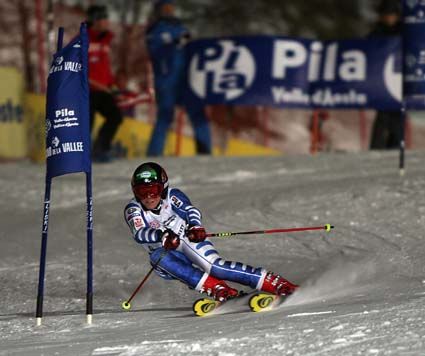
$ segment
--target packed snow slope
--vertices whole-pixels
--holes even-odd
[[[301,285],[301,289],[282,306],[268,313],[251,314],[242,303],[227,309],[226,313],[206,318],[193,317],[190,305],[201,295],[176,281],[164,281],[154,274],[135,299],[130,313],[122,311],[120,305],[128,297],[150,268],[145,250],[133,241],[123,218],[123,208],[131,196],[130,176],[140,161],[125,161],[93,166],[95,311],[93,325],[85,325],[86,246],[85,237],[85,180],[82,174],[54,178],[53,184],[48,247],[43,326],[36,327],[34,318],[37,289],[45,167],[26,162],[0,165],[0,355],[227,355],[425,355],[425,232],[425,153],[408,151],[406,176],[399,177],[397,152],[371,152],[360,154],[337,154],[251,158],[223,158],[205,157],[158,160],[169,172],[171,185],[180,187],[202,211],[205,227],[211,232],[284,228],[333,224],[336,228],[330,233],[320,231],[267,235],[255,235],[213,240],[223,257],[270,269]]]

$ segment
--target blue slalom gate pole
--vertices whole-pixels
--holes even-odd
[[[406,124],[406,117],[405,102],[403,99],[402,106],[400,112],[401,127],[399,153],[399,170],[400,176],[404,176],[405,172],[405,146]]]
[[[62,49],[63,45],[64,29],[63,27],[59,27],[58,32],[57,47],[57,51],[60,51]]]
[[[45,192],[43,213],[42,224],[42,238],[40,260],[39,274],[38,289],[37,301],[36,314],[37,326],[40,326],[43,314],[43,308],[44,286],[45,273],[46,257],[47,248],[48,228],[49,218],[50,204],[51,182],[50,178],[46,177]]]
[[[45,275],[45,271],[47,248],[48,230],[48,226],[50,207],[50,201],[51,187],[52,177],[49,176],[48,172],[46,172],[45,193],[43,213],[42,230],[42,238],[40,260],[38,290],[37,300],[36,315],[37,326],[40,326],[42,318],[43,312],[44,286]],[[64,28],[60,27],[58,31],[57,47],[57,51],[61,51],[63,44]]]
[[[93,308],[93,208],[92,189],[92,185],[91,172],[86,172],[86,185],[87,207],[87,286],[86,305],[86,309],[87,323],[90,324],[92,323]]]

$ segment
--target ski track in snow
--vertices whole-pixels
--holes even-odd
[[[212,232],[322,225],[328,223],[335,225],[334,231],[249,236],[213,240],[223,257],[270,269],[301,285],[299,291],[269,312],[250,313],[244,299],[223,306],[216,315],[205,318],[192,317],[191,305],[200,295],[177,282],[167,282],[154,275],[132,303],[132,312],[123,312],[120,303],[127,298],[150,268],[145,251],[132,241],[122,217],[123,208],[130,197],[129,178],[139,161],[119,161],[112,165],[94,165],[95,311],[93,326],[85,325],[85,179],[82,174],[62,177],[53,183],[47,259],[43,325],[36,328],[34,318],[41,230],[44,167],[23,162],[0,165],[0,192],[3,199],[0,205],[1,246],[0,253],[0,356],[17,355],[222,355],[425,355],[425,266],[425,232],[425,155],[421,152],[408,152],[406,177],[398,177],[396,152],[372,152],[360,154],[345,154],[252,158],[223,158],[205,157],[158,160],[168,171],[172,185],[178,185],[202,211],[207,229]],[[25,194],[15,187],[28,187]]]

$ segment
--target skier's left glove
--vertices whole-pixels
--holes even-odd
[[[201,226],[190,226],[187,232],[187,236],[190,242],[198,243],[203,241],[207,238],[205,228]]]

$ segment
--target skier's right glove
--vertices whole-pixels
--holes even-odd
[[[168,229],[163,232],[161,240],[162,240],[162,246],[167,250],[172,250],[177,249],[178,245],[179,247],[180,241],[179,236],[176,234],[171,230]]]
[[[206,232],[204,227],[200,226],[190,226],[186,234],[188,238],[191,242],[198,243],[204,241],[206,238]]]

